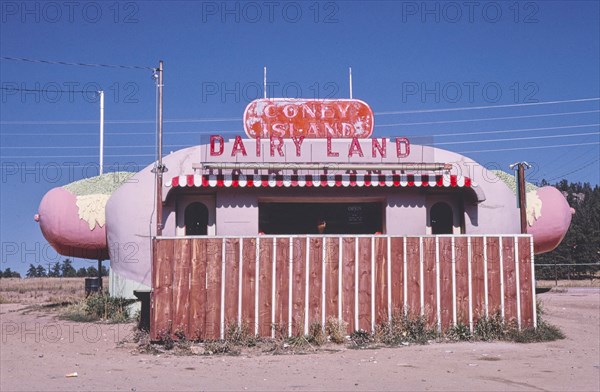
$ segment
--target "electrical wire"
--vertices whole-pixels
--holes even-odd
[[[16,61],[23,62],[36,63],[40,63],[54,65],[63,65],[72,66],[91,67],[114,68],[127,69],[131,69],[150,70],[154,71],[157,69],[154,67],[141,66],[133,65],[126,65],[104,64],[84,63],[76,62],[56,61],[36,59],[32,59],[15,57],[0,56],[0,60]]]
[[[522,128],[503,130],[490,130],[470,132],[464,132],[445,134],[437,134],[427,135],[425,136],[437,137],[445,137],[471,135],[496,134],[505,133],[513,133],[529,131],[552,130],[560,129],[581,128],[600,126],[600,122],[593,124],[571,125],[564,126],[552,127]],[[44,136],[95,136],[95,134],[89,133],[53,133],[48,132],[44,133],[0,133],[0,136],[33,136],[37,137]],[[196,135],[220,133],[221,135],[226,134],[234,134],[239,132],[237,131],[227,131],[212,130],[208,131],[193,131],[167,132],[168,135],[180,135],[191,134]],[[155,132],[108,132],[104,135],[155,135]],[[409,136],[423,136],[425,135],[406,135]]]
[[[50,89],[38,89],[18,88],[4,87],[0,87],[1,90],[12,91],[38,92],[64,93],[97,93],[97,91],[91,90],[87,91],[81,90],[62,90],[58,89],[54,90]]]
[[[47,156],[49,155],[41,156],[43,155],[21,156],[4,156],[0,157],[1,160],[8,159],[22,159],[45,158],[98,158],[98,154],[94,155],[53,155]],[[157,154],[114,154],[112,155],[104,155],[104,157],[155,157]]]
[[[544,139],[566,137],[584,136],[595,135],[600,135],[600,132],[592,132],[588,133],[568,134],[552,135],[536,136],[516,138],[493,139],[485,140],[477,140],[463,141],[449,142],[435,143],[435,145],[446,145],[467,144],[480,143],[499,142],[516,141],[527,140]]]
[[[586,143],[558,144],[554,145],[542,146],[520,147],[497,149],[476,150],[462,151],[456,151],[456,153],[461,154],[471,153],[492,152],[511,151],[528,150],[532,150],[552,148],[569,147],[584,146],[599,145],[600,142],[588,142]],[[52,158],[97,158],[99,155],[81,155],[77,156],[71,155],[35,155],[31,156],[1,156],[0,159],[13,159]],[[118,154],[116,155],[105,155],[105,157],[155,157],[155,154]]]
[[[400,123],[386,124],[376,125],[375,128],[380,127],[402,126],[411,125],[430,125],[437,124],[456,123],[469,122],[482,121],[501,120],[512,119],[533,118],[559,116],[578,114],[595,113],[600,112],[600,110],[593,110],[589,111],[585,111],[567,112],[544,114],[536,115],[514,116],[505,117],[485,118],[458,120],[444,121],[426,122],[404,123]]]
[[[89,125],[87,124],[97,125],[98,121],[96,120],[83,120],[77,121],[59,120],[55,121],[49,120],[45,121],[0,121],[0,125]],[[162,123],[194,123],[217,122],[222,122],[241,121],[241,119],[235,118],[230,118],[214,119],[208,118],[206,119],[164,119]],[[107,124],[154,124],[156,120],[109,120],[104,122]]]
[[[529,131],[548,130],[564,129],[573,128],[584,128],[589,127],[600,126],[600,122],[595,124],[574,125],[566,126],[549,127],[533,128],[526,128],[505,130],[487,131],[466,132],[445,134],[435,134],[430,136],[437,137],[445,137],[455,136],[474,135],[493,134],[506,133],[513,133]],[[416,136],[421,136],[419,135],[413,135]]]
[[[584,146],[596,145],[600,144],[600,142],[589,142],[587,143],[560,144],[555,145],[541,146],[519,147],[513,148],[495,149],[479,150],[459,151],[456,153],[462,154],[471,153],[494,152],[508,151],[531,150],[553,148],[569,147]]]
[[[402,111],[376,112],[373,114],[382,116],[387,115],[406,114],[423,113],[446,112],[454,111],[471,110],[479,110],[514,107],[518,107],[540,105],[548,105],[564,103],[583,102],[592,101],[596,101],[600,100],[600,98],[584,98],[582,99],[565,100],[555,101],[547,101],[531,103],[497,105],[483,106],[465,107],[453,108],[433,109]]]
[[[438,124],[477,121],[485,121],[524,118],[529,118],[566,115],[577,114],[594,113],[600,112],[600,110],[591,110],[589,111],[583,111],[543,114],[535,115],[486,118],[463,120],[456,120],[429,122],[404,123],[382,124],[375,127],[386,127],[404,125],[417,125]],[[1,125],[73,125],[96,124],[97,120],[83,120],[79,121],[57,120],[41,120],[39,121],[0,121]],[[168,119],[163,120],[164,123],[194,123],[217,122],[227,122],[242,121],[242,118],[237,118],[228,117],[224,118]],[[153,124],[155,120],[112,120],[104,122],[107,124]],[[564,102],[576,102],[580,100],[566,101],[542,102],[537,104],[548,104]],[[407,111],[401,113],[425,113],[428,111]],[[479,108],[485,108],[504,107],[502,106],[492,106],[488,107],[476,107]],[[468,108],[455,108],[450,110],[467,110]],[[600,98],[591,98],[583,100],[600,100]],[[448,111],[451,109],[440,109],[439,111]]]
[[[422,144],[425,145],[444,145],[467,144],[479,143],[500,142],[515,141],[528,140],[545,139],[565,137],[587,136],[594,135],[600,135],[600,132],[587,132],[585,133],[576,133],[553,135],[535,136],[515,138],[505,138],[481,140],[472,140],[449,142],[445,142],[429,144]],[[6,147],[0,147],[0,149],[88,149],[97,148],[97,146],[10,146]],[[112,146],[105,146],[105,148],[156,148],[156,145],[114,145]],[[192,147],[188,144],[174,144],[164,146],[164,148],[179,148]]]
[[[591,161],[576,169],[560,175],[556,177],[552,178],[551,178],[547,181],[552,181],[563,177],[580,171],[586,168],[599,161],[600,161],[600,159],[596,159],[592,161]]]

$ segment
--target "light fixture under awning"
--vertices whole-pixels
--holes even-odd
[[[279,187],[413,187],[478,187],[469,177],[448,174],[438,175],[416,174],[387,174],[383,175],[373,174],[348,174],[326,175],[292,174],[247,175],[241,174],[221,175],[217,174],[213,175],[192,174],[173,177],[164,184],[168,187],[258,187],[270,188]]]

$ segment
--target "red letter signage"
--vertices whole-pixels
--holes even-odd
[[[251,138],[265,138],[276,137],[289,138],[302,136],[308,138],[367,138],[372,135],[374,124],[374,116],[370,107],[364,101],[353,99],[325,100],[282,99],[258,99],[250,103],[245,110],[243,121],[246,134]]]

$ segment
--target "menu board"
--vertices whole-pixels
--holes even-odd
[[[355,225],[362,224],[364,221],[363,208],[361,205],[348,205],[347,208],[347,223]]]

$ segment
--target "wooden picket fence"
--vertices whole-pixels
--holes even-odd
[[[229,323],[246,323],[259,336],[273,336],[276,330],[287,330],[288,335],[305,334],[313,322],[325,323],[330,317],[342,319],[348,323],[347,333],[360,329],[372,332],[376,325],[389,319],[394,311],[407,312],[412,317],[425,316],[431,326],[442,332],[459,322],[472,327],[480,317],[499,313],[507,321],[516,321],[520,329],[537,325],[532,238],[526,235],[479,236],[451,235],[407,237],[382,235],[354,236],[337,236],[184,237],[159,237],[154,239],[151,306],[151,337],[158,340],[166,334],[197,340],[222,339]]]

